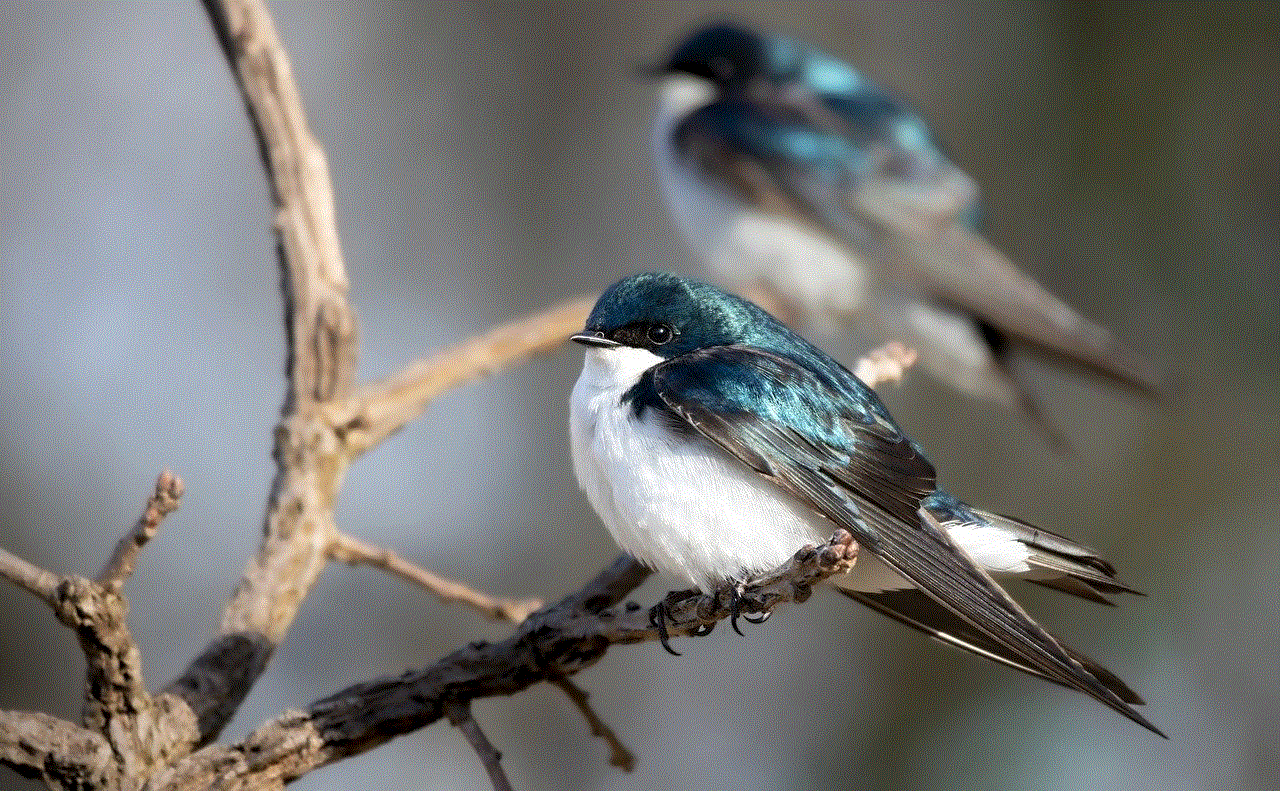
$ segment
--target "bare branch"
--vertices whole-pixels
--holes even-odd
[[[494,374],[524,361],[532,355],[554,349],[583,327],[595,297],[581,297],[552,306],[531,316],[499,326],[488,332],[414,363],[398,374],[360,388],[348,402],[334,406],[330,418],[353,456],[358,456],[373,448],[421,414],[429,403],[444,392],[480,377]]]
[[[288,59],[269,16],[259,0],[205,0],[211,21],[240,85],[257,135],[277,206],[276,224],[284,274],[289,387],[276,436],[275,456],[278,470],[271,494],[262,541],[257,556],[250,560],[223,614],[221,633],[184,673],[164,689],[190,706],[189,713],[173,707],[174,717],[199,726],[197,735],[170,728],[174,745],[212,740],[234,713],[292,623],[300,605],[328,561],[326,551],[334,536],[333,509],[349,461],[319,413],[324,402],[350,397],[357,351],[355,315],[347,300],[348,285],[334,218],[334,200],[325,154],[310,131]]]
[[[410,562],[389,550],[373,546],[345,533],[337,532],[329,551],[331,559],[354,565],[362,563],[376,567],[425,589],[443,601],[468,605],[492,619],[519,623],[543,605],[539,600],[514,600],[490,597],[460,583],[439,576]]]
[[[137,727],[140,714],[150,711],[151,698],[144,683],[139,652],[127,624],[127,603],[119,591],[76,576],[60,576],[39,567],[0,549],[0,573],[47,603],[61,622],[75,632],[86,660],[86,677],[82,715],[83,724],[108,737],[121,760],[138,753],[139,745]],[[72,760],[66,754],[50,752],[45,758],[53,762]],[[24,727],[51,727],[60,720],[49,718]],[[66,750],[64,745],[52,744],[48,747]],[[70,723],[61,723],[64,729],[76,728]]]
[[[658,629],[650,620],[649,611],[632,604],[614,607],[650,574],[636,561],[624,555],[578,592],[530,616],[509,639],[497,643],[473,642],[426,668],[359,684],[311,705],[306,712],[291,712],[263,725],[239,745],[207,747],[177,764],[155,788],[182,789],[207,785],[215,776],[224,791],[247,791],[261,787],[264,777],[285,783],[325,764],[372,749],[391,739],[446,717],[445,706],[485,697],[514,694],[538,682],[575,674],[600,660],[612,644],[658,640]],[[851,568],[858,549],[847,532],[840,530],[822,547],[806,547],[779,568],[749,581],[740,591],[740,611],[767,613],[786,601],[803,601],[818,581]],[[664,600],[670,635],[706,635],[708,627],[732,615],[732,589],[727,586],[710,594],[691,592]]]
[[[182,491],[181,481],[168,471],[158,478],[155,490],[139,523],[120,541],[99,582],[48,572],[0,550],[0,571],[47,602],[61,622],[75,632],[87,663],[81,719],[85,729],[42,714],[12,712],[5,715],[14,722],[17,746],[2,746],[3,760],[28,775],[38,764],[40,777],[76,787],[88,770],[78,749],[93,757],[93,776],[101,778],[137,775],[157,752],[153,699],[146,688],[138,649],[127,624],[128,604],[122,593],[123,580],[131,573],[139,550],[154,533],[163,516],[176,508]],[[106,759],[98,761],[99,753],[91,749],[99,738],[106,747]]]
[[[60,579],[58,575],[37,566],[5,550],[0,547],[0,575],[9,580],[19,587],[44,601],[51,607],[56,606],[56,590]]]
[[[611,750],[610,764],[627,772],[634,771],[635,755],[625,747],[615,733],[596,713],[590,705],[588,693],[575,684],[571,679],[565,676],[553,676],[547,680],[562,690],[569,699],[578,709],[590,727],[592,735],[605,741]]]
[[[119,591],[125,581],[133,572],[137,556],[142,547],[155,535],[161,520],[178,508],[184,489],[183,481],[167,469],[159,475],[154,490],[141,517],[133,529],[119,540],[112,556],[98,576],[97,582],[107,589]]]
[[[127,604],[122,595],[83,578],[69,576],[62,579],[58,585],[55,612],[62,623],[75,631],[86,660],[86,678],[82,716],[84,725],[108,736],[117,752],[138,753],[140,748],[135,731],[139,716],[150,711],[151,697],[144,682],[139,651],[127,624]],[[119,741],[123,738],[129,741],[127,745]]]
[[[894,340],[871,351],[858,360],[853,373],[869,387],[873,388],[886,383],[900,383],[907,369],[914,365],[918,356],[916,351]]]
[[[95,732],[40,712],[0,711],[0,765],[8,766],[25,777],[42,780],[50,787],[90,789],[106,787],[114,765],[112,749],[104,737]]]
[[[472,715],[469,705],[465,703],[451,702],[445,705],[445,712],[450,722],[462,732],[480,759],[489,777],[495,791],[514,791],[500,763],[502,755],[490,742]]]

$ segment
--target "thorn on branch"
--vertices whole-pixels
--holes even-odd
[[[502,754],[492,744],[473,717],[468,703],[453,701],[445,704],[445,713],[451,723],[461,731],[479,757],[489,777],[495,791],[514,791],[500,764]]]
[[[492,619],[519,623],[543,606],[541,601],[531,599],[518,601],[487,596],[461,583],[446,579],[418,566],[389,550],[373,546],[344,533],[336,532],[328,551],[332,559],[354,565],[362,563],[373,566],[423,588],[443,601],[460,603],[472,607]]]
[[[153,492],[142,515],[134,527],[118,541],[112,556],[97,577],[97,581],[103,588],[118,592],[134,570],[137,557],[141,549],[156,533],[163,519],[178,508],[184,489],[183,481],[171,471],[166,470],[158,476]]]

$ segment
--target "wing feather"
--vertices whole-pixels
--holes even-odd
[[[875,396],[843,368],[818,370],[781,355],[743,345],[708,348],[661,363],[647,373],[653,391],[670,414],[853,535],[860,545],[998,648],[1005,661],[1092,696],[1141,725],[1160,733],[1041,627],[954,543],[921,501],[936,489],[935,471],[916,445],[894,425]]]
[[[805,97],[789,94],[782,98],[722,99],[692,113],[674,130],[675,147],[709,177],[753,205],[846,243],[875,270],[887,289],[913,289],[976,317],[1004,336],[1016,338],[1048,354],[1153,396],[1164,389],[1158,370],[1118,341],[1108,330],[1074,310],[1026,274],[975,230],[970,219],[977,214],[977,186],[933,146],[921,121],[895,102],[860,103],[852,111],[838,96]],[[913,130],[904,144],[902,129]]]

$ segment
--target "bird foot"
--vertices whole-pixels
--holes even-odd
[[[753,624],[763,624],[770,616],[772,612],[748,613],[743,611],[743,606],[746,601],[743,592],[747,586],[745,582],[730,579],[728,586],[730,601],[730,620],[732,629],[740,635],[744,635],[738,624],[739,617]]]
[[[667,594],[663,600],[653,606],[649,612],[649,623],[658,629],[660,645],[669,653],[674,656],[683,655],[672,648],[669,642],[670,636],[668,624],[671,620],[669,607],[691,596],[701,595],[697,589],[690,589],[681,591],[674,591]],[[696,636],[702,636],[710,634],[715,624],[699,625],[692,634]]]

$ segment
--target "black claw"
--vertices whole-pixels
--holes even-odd
[[[763,623],[769,619],[771,615],[771,612],[767,611],[755,615],[747,614],[742,614],[744,619],[753,624],[759,624]]]
[[[667,652],[674,656],[681,656],[682,654],[671,647],[669,643],[669,634],[666,623],[667,617],[666,613],[665,600],[655,605],[650,609],[649,618],[651,625],[655,626],[658,630],[660,643]]]
[[[735,588],[731,601],[731,616],[730,620],[732,629],[739,635],[746,636],[738,624],[739,617],[743,614],[740,611],[740,599]]]

